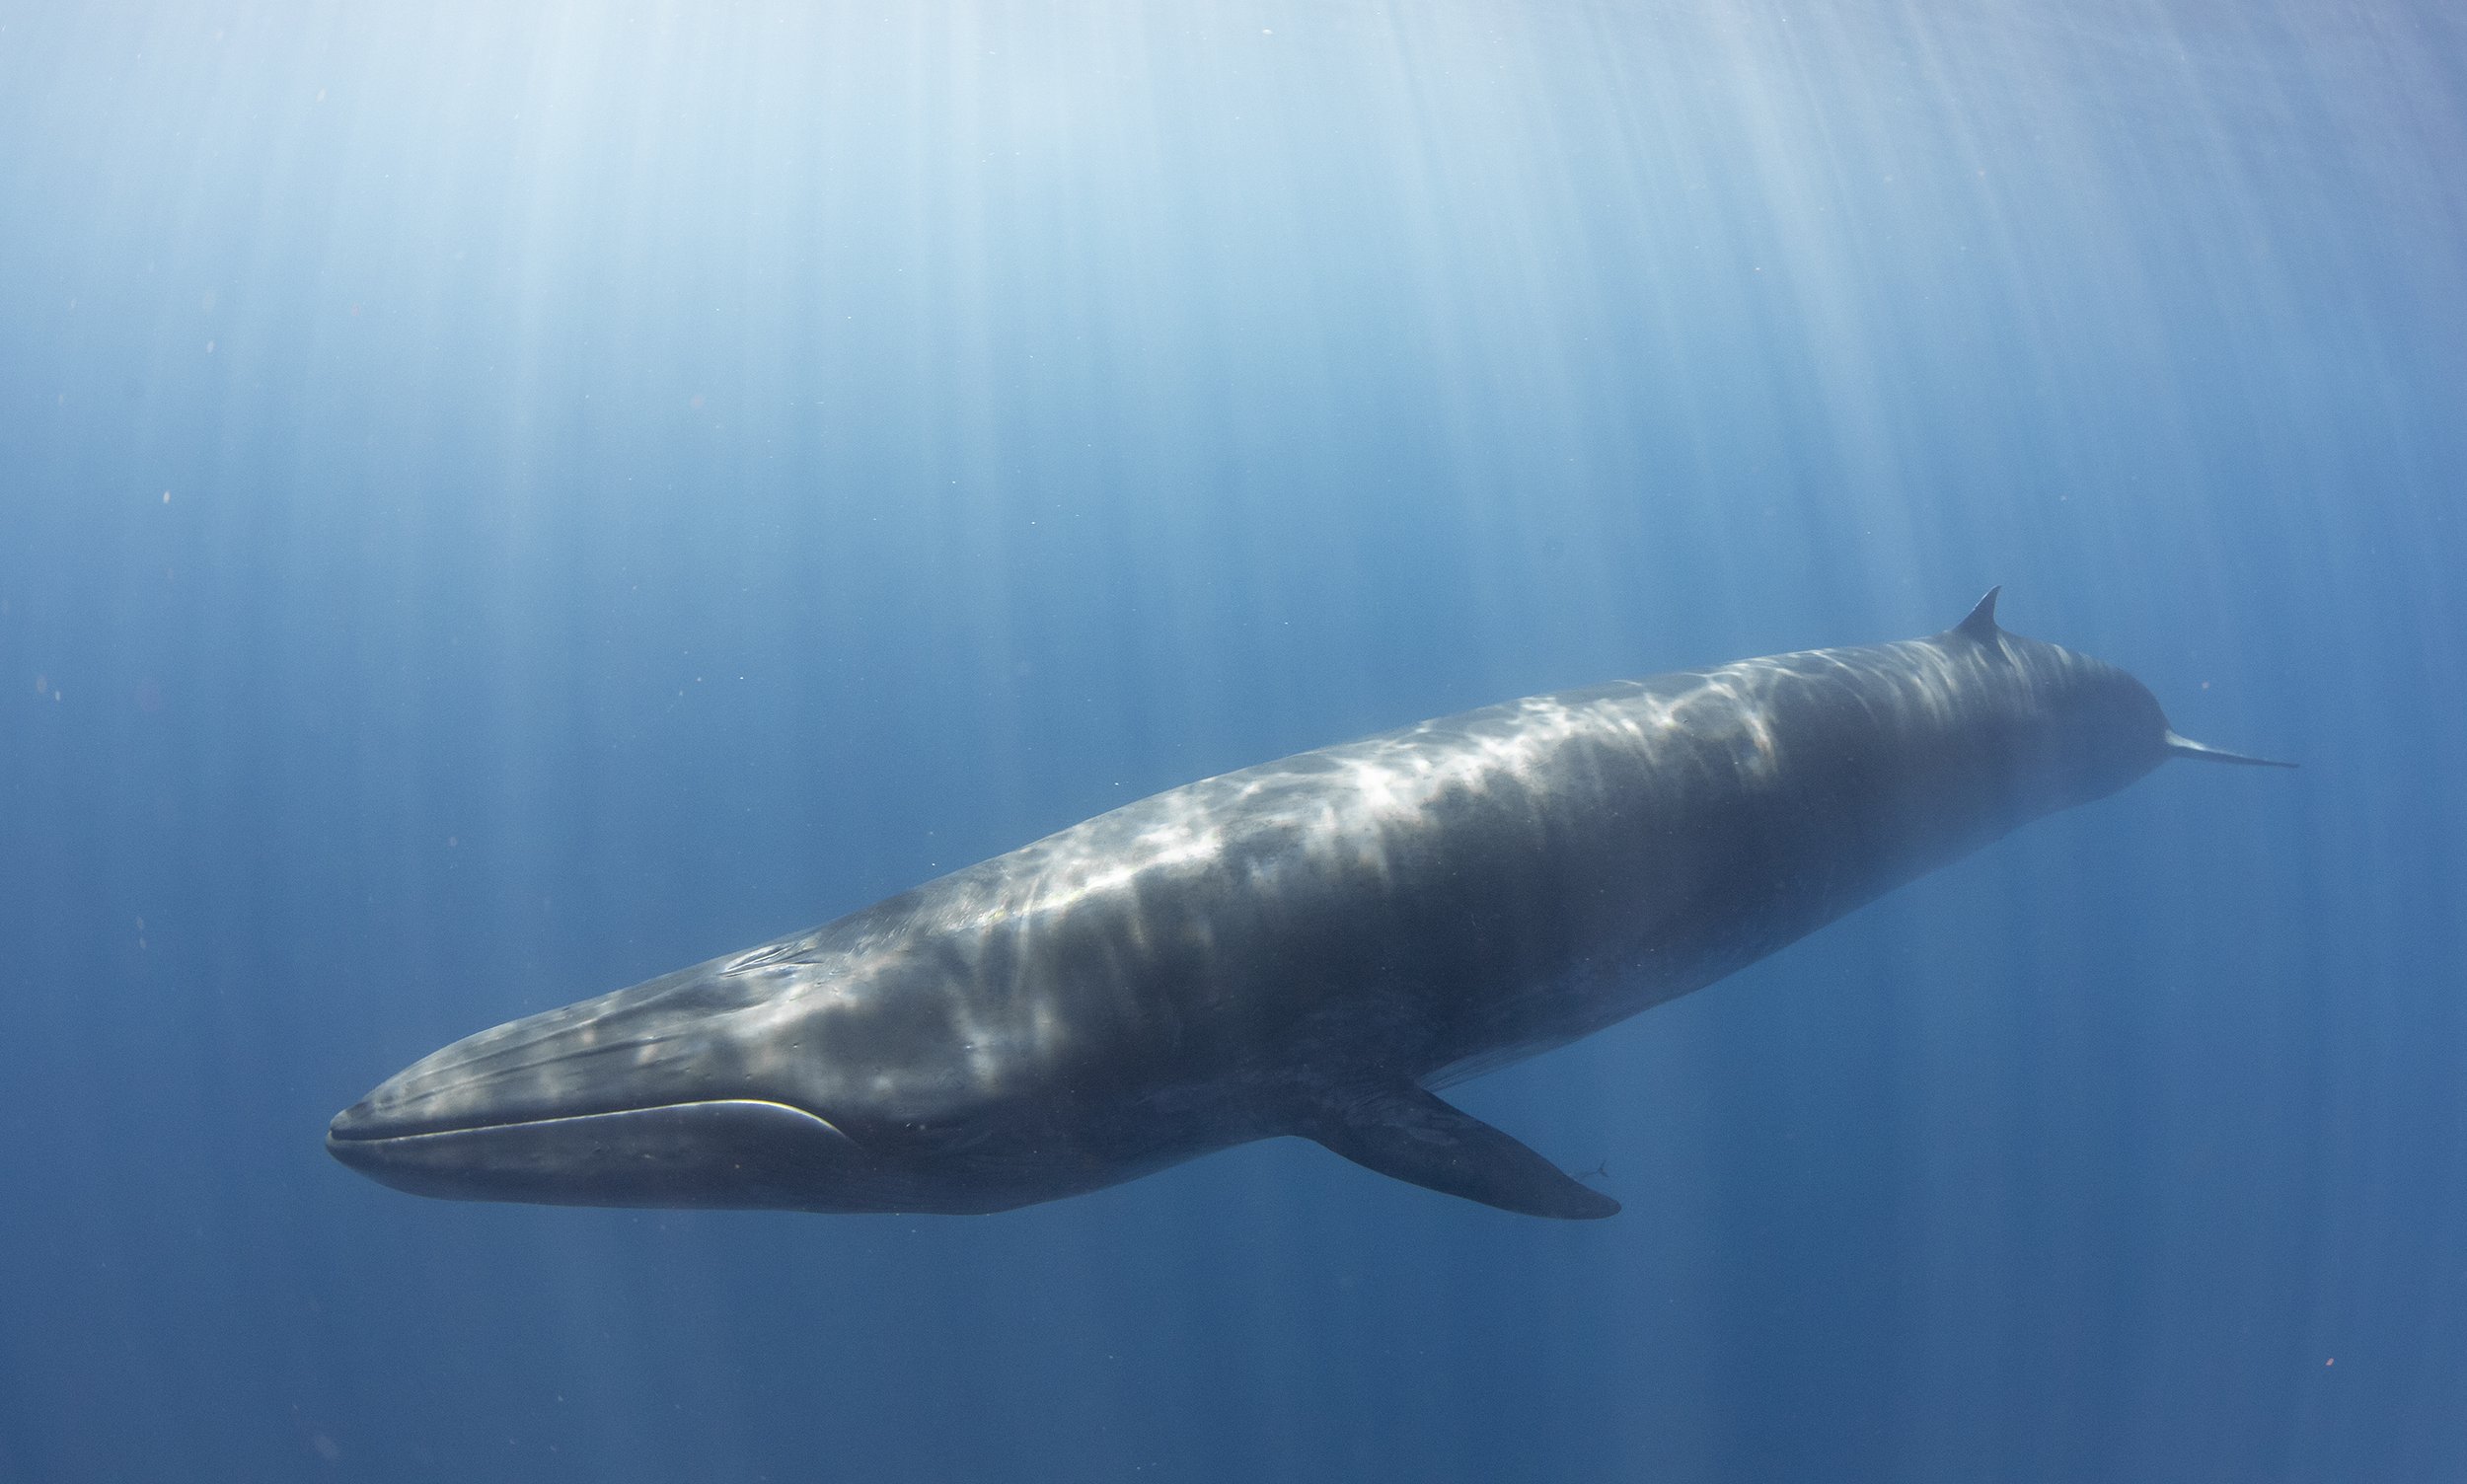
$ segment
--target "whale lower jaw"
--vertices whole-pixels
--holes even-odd
[[[878,1191],[885,1183],[865,1150],[828,1120],[787,1104],[758,1099],[729,1098],[390,1134],[354,1109],[335,1119],[326,1147],[337,1160],[382,1183],[412,1193],[442,1198],[568,1205],[675,1207],[764,1207],[840,1210],[882,1209],[872,1205],[817,1205],[819,1191]]]

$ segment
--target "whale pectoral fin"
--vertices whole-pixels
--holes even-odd
[[[1379,1173],[1436,1191],[1517,1213],[1560,1219],[1600,1219],[1618,1212],[1618,1202],[1575,1180],[1522,1143],[1419,1087],[1408,1085],[1327,1103],[1298,1131],[1337,1153]]]

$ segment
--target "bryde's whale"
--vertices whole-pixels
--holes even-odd
[[[437,1197],[595,1205],[980,1214],[1090,1191],[1253,1139],[1300,1135],[1383,1174],[1518,1213],[1603,1218],[1617,1204],[1431,1089],[1572,1040],[1708,984],[2033,819],[2115,792],[2171,757],[2277,766],[2179,738],[2146,688],[2119,668],[2000,630],[1991,591],[1960,626],[1925,639],[1793,653],[1513,702],[1203,780],[1133,803],[808,931],[467,1038],[411,1065],[332,1121],[326,1144],[342,1162],[397,1188]]]

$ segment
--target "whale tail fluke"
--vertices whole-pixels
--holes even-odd
[[[2193,741],[2170,730],[2164,733],[2165,748],[2171,755],[2203,761],[2248,766],[2293,769],[2299,766],[2295,763],[2244,755]]]

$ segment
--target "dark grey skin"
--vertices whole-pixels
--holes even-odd
[[[1570,1041],[1710,983],[2036,818],[2116,792],[2173,756],[2260,764],[2176,737],[2147,690],[2119,668],[1999,630],[1992,592],[1960,627],[1926,639],[1788,654],[1514,702],[1211,779],[1147,798],[803,933],[467,1038],[408,1068],[332,1122],[327,1148],[347,1165],[404,1190],[443,1197],[590,1205],[980,1214],[1085,1192],[1257,1138],[1301,1135],[1383,1174],[1511,1211],[1567,1219],[1610,1216],[1617,1204],[1429,1090]]]

